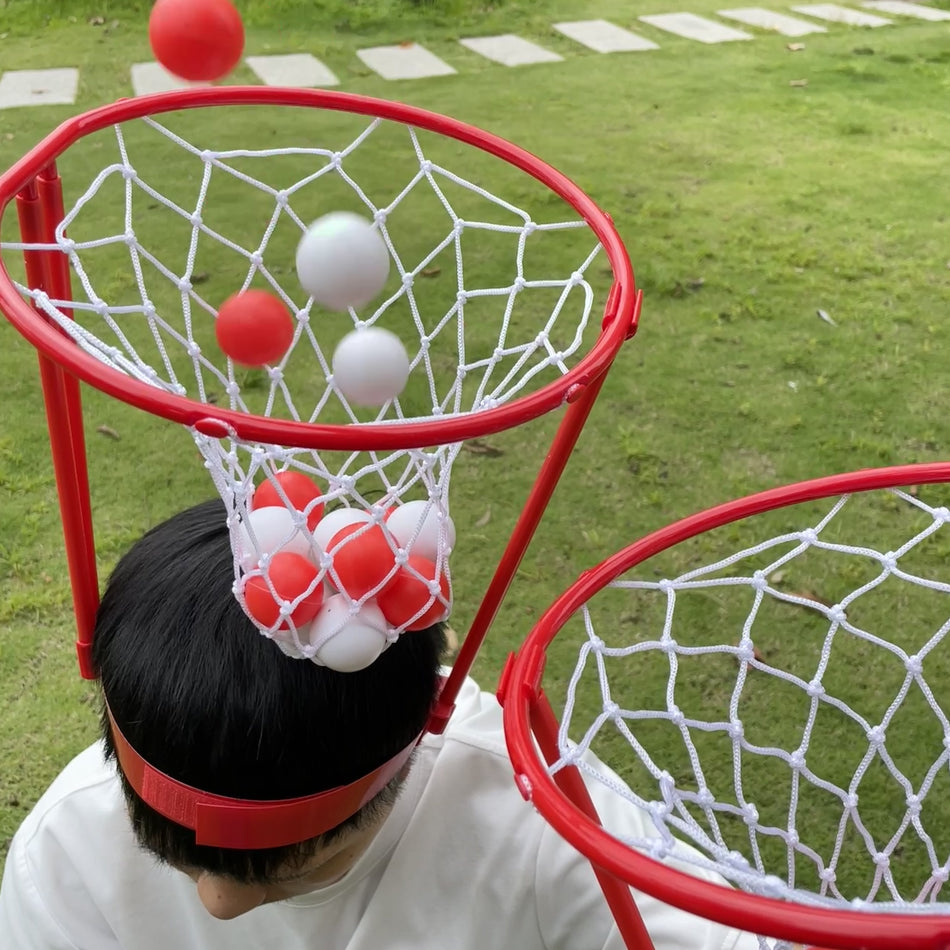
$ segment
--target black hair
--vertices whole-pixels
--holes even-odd
[[[403,635],[364,671],[340,674],[308,661],[288,658],[252,625],[232,593],[234,574],[224,503],[217,498],[182,512],[148,532],[117,564],[103,595],[96,623],[92,658],[107,702],[117,725],[134,749],[155,768],[184,783],[214,794],[257,800],[292,798],[317,793],[361,778],[406,747],[424,727],[437,694],[440,660],[446,644],[442,625]],[[162,817],[138,797],[119,771],[138,843],[166,863],[261,883],[302,865],[323,844],[347,830],[363,826],[394,798],[397,780],[358,813],[320,837],[276,849],[236,850],[196,845],[193,831]],[[116,757],[107,717],[103,709],[103,734],[109,758]]]

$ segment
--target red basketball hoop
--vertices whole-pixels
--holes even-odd
[[[950,621],[935,623],[912,650],[910,623],[865,628],[854,615],[886,582],[946,600],[950,585],[926,570],[925,548],[950,519],[947,507],[931,507],[900,487],[950,483],[950,463],[931,463],[862,471],[804,482],[748,496],[678,521],[637,541],[583,574],[544,614],[504,672],[500,689],[508,746],[522,793],[594,866],[629,947],[646,950],[653,948],[630,898],[628,885],[691,913],[759,935],[760,948],[787,947],[790,942],[846,950],[941,950],[950,944],[950,906],[934,900],[948,874],[940,854],[906,885],[898,881],[901,848],[917,835],[930,842],[926,797],[945,751],[939,741],[928,777],[918,781],[900,771],[887,752],[886,731],[908,689],[900,690],[878,721],[851,708],[847,695],[828,684],[830,662],[840,682],[876,676],[872,652],[879,647],[907,683],[919,683],[935,705],[923,668],[950,630]],[[595,767],[584,760],[602,725],[616,725],[648,774],[619,795],[649,816],[650,836],[621,840],[625,830],[603,827],[587,787],[599,785]],[[643,570],[643,563],[709,531],[749,519],[735,533],[776,510],[782,533],[701,568],[690,547],[679,560],[690,567],[677,576]],[[842,715],[842,723],[866,733],[867,751],[854,750],[862,762],[851,777],[829,779],[808,757],[818,757],[814,710]],[[798,748],[749,738],[748,690],[766,695],[771,683],[783,703],[797,689],[809,714],[795,728]],[[868,769],[879,758],[894,768],[898,797],[907,794],[906,813],[892,837],[861,822],[859,801]],[[808,841],[797,825],[801,796],[810,785],[842,803],[842,818],[826,851]],[[740,771],[721,779],[702,770],[699,736],[718,736],[748,774],[750,757],[763,756],[774,766],[766,788],[758,789]],[[911,520],[904,542],[889,548],[832,534],[851,506],[864,504],[880,515],[879,531],[889,536],[900,515]],[[814,634],[813,654],[807,662],[780,656],[782,639],[776,633],[768,652],[760,656],[761,638],[775,628],[774,610],[799,610],[815,631],[795,634],[801,644]],[[572,632],[580,643],[579,659],[559,715],[545,693],[544,664],[555,644],[567,649]],[[865,830],[868,895],[840,892],[842,840],[855,825]],[[826,559],[843,559],[851,589],[844,597],[783,588],[783,577],[810,557],[819,559],[806,568],[832,591],[839,584]],[[707,660],[735,682],[724,698],[685,699],[680,682]],[[675,769],[644,736],[659,723],[687,747],[694,766]],[[717,591],[743,600],[734,625],[725,622],[714,601],[692,612],[684,605],[692,595],[712,596]],[[671,855],[732,880],[740,889],[707,881],[663,863]],[[636,672],[654,660],[670,677],[656,701]],[[757,850],[771,836],[788,853],[789,880]],[[841,496],[821,518],[785,510],[794,505]],[[834,649],[851,650],[860,646],[862,663],[833,666]],[[655,613],[663,632],[652,638],[648,610],[639,596],[658,598]],[[768,821],[765,814],[771,798],[780,799],[782,821]],[[672,832],[695,846],[685,858],[678,854]],[[857,536],[867,518],[859,507],[850,523]],[[786,798],[777,771],[789,776],[795,792]],[[591,710],[578,715],[579,693],[585,690]],[[619,636],[621,610],[632,635]],[[600,786],[617,784],[614,776],[599,778]],[[810,875],[802,873],[802,862],[814,862]],[[934,617],[950,616],[934,604]]]
[[[78,623],[82,673],[91,675],[88,652],[98,594],[78,386],[79,379],[116,398],[190,428],[196,437],[244,446],[279,446],[289,450],[273,467],[295,467],[307,451],[409,453],[502,431],[566,405],[567,411],[534,488],[443,695],[442,721],[501,601],[619,346],[635,332],[640,300],[623,244],[607,215],[565,176],[517,146],[459,121],[399,103],[334,92],[254,87],[189,89],[121,101],[68,120],[0,177],[0,213],[16,198],[23,241],[6,244],[0,257],[0,310],[39,351]],[[193,241],[214,241],[241,256],[245,288],[263,273],[273,282],[272,263],[262,251],[271,235],[247,250],[239,239],[220,235],[204,219],[213,207],[203,182],[195,205],[184,208],[139,175],[125,139],[143,125],[158,147],[178,150],[196,165],[196,175],[248,182],[252,197],[267,192],[280,213],[294,217],[293,199],[314,183],[349,184],[354,198],[384,232],[402,281],[369,318],[355,324],[381,322],[399,306],[412,315],[421,339],[413,370],[435,375],[425,354],[435,334],[411,294],[435,268],[402,259],[392,216],[414,190],[430,188],[448,210],[449,235],[436,248],[458,257],[456,316],[492,294],[509,304],[500,308],[500,335],[493,355],[458,367],[459,380],[492,362],[500,388],[482,382],[474,405],[461,402],[462,382],[446,395],[435,390],[428,410],[361,416],[345,406],[341,423],[320,419],[326,400],[302,414],[285,393],[283,412],[260,411],[235,392],[231,364],[209,367],[229,395],[230,407],[204,397],[209,357],[191,334],[191,321],[215,315],[215,303],[202,300],[193,279],[193,251],[186,265],[173,272],[158,260],[136,231],[142,193],[192,229]],[[515,168],[560,198],[571,221],[543,222],[428,158],[421,137],[430,133]],[[266,149],[213,148],[203,129],[195,146],[158,121],[198,109],[239,110],[258,107],[263,121],[276,108],[298,110],[307,129],[300,142]],[[594,299],[586,274],[591,258],[581,258],[569,278],[534,281],[524,268],[524,252],[540,234],[555,235],[576,227],[588,232],[610,268],[610,281],[599,302],[603,312],[600,331],[584,353],[581,340]],[[394,188],[387,204],[366,194],[346,171],[358,148],[370,149],[381,128],[400,130],[417,169],[404,191]],[[511,286],[483,288],[462,283],[461,233],[493,231],[515,247]],[[101,293],[83,258],[123,243],[129,247],[141,300],[125,307]],[[83,212],[112,180],[125,182],[127,222],[118,231],[85,238],[75,235]],[[119,157],[89,184],[66,166],[73,151],[89,136],[115,128]],[[528,343],[511,346],[518,300],[541,290],[562,289],[549,322],[534,329]],[[238,164],[257,159],[278,162],[304,154],[317,170],[287,188],[256,180]],[[180,291],[186,326],[168,328],[149,297],[150,263]],[[131,310],[146,318],[160,344],[151,364],[125,345],[125,320]],[[366,128],[341,149],[337,142],[320,143],[318,116],[365,117]],[[465,220],[444,195],[450,186],[502,216],[489,222]],[[182,383],[166,350],[169,339],[181,344],[195,364],[196,383]],[[557,323],[570,308],[564,301],[583,296],[576,328],[564,347],[552,340]],[[73,208],[66,210],[57,163],[83,193]],[[312,304],[283,293],[301,323],[306,323]],[[14,281],[10,254],[24,253],[26,280]],[[111,337],[99,339],[95,317],[103,317]],[[376,162],[394,160],[390,151],[379,151]],[[447,469],[454,455],[439,462]]]

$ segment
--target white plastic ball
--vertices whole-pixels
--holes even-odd
[[[337,594],[327,600],[310,628],[309,639],[315,645],[324,635],[330,638],[318,648],[315,657],[316,661],[338,672],[354,672],[365,668],[374,662],[387,647],[386,620],[379,608],[372,602],[365,603],[354,617],[351,613],[349,599],[343,595]]]
[[[388,249],[380,233],[369,220],[350,212],[341,211],[328,214],[314,221],[301,238],[296,251],[296,269],[302,287],[321,305],[337,312],[361,307],[373,300],[384,288],[389,274],[390,260]]]
[[[237,527],[237,552],[241,568],[246,572],[253,570],[259,562],[262,555],[273,555],[279,552],[296,553],[315,563],[315,555],[305,528],[301,530],[295,528],[294,516],[285,507],[267,507],[251,511],[246,520]],[[251,529],[257,544],[252,540]]]
[[[412,500],[398,507],[392,512],[386,522],[386,526],[400,547],[408,549],[413,554],[419,555],[436,562],[441,545],[445,556],[455,547],[456,531],[451,517],[445,516],[444,522],[440,519],[438,510],[435,504],[420,500]],[[444,542],[440,545],[444,525]]]
[[[333,537],[344,528],[354,524],[365,523],[372,520],[371,515],[362,509],[343,507],[326,514],[318,523],[314,529],[313,536],[317,545],[322,551],[326,551]]]
[[[402,341],[390,331],[377,327],[365,327],[348,333],[339,343],[332,357],[332,370],[335,384],[350,403],[363,406],[380,406],[399,396],[407,383],[410,371],[410,361]]]

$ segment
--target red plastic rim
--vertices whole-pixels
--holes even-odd
[[[565,796],[550,777],[532,734],[532,714],[543,700],[542,681],[547,648],[572,615],[594,595],[631,568],[653,556],[703,532],[776,508],[843,494],[904,486],[950,482],[950,461],[864,470],[792,484],[735,500],[677,521],[635,542],[584,573],[544,613],[506,669],[500,691],[508,750],[522,790],[529,790],[532,803],[556,831],[596,865],[659,900],[695,914],[753,933],[848,950],[945,950],[950,943],[950,915],[892,913],[816,908],[754,895],[704,881],[634,851],[620,843]]]
[[[533,393],[496,408],[435,421],[362,425],[319,425],[238,413],[162,392],[109,368],[77,347],[22,300],[0,258],[0,310],[36,348],[92,387],[146,411],[190,427],[213,419],[239,438],[310,449],[377,450],[415,448],[487,435],[527,422],[563,404],[606,372],[624,340],[635,332],[640,297],[624,245],[609,217],[571,180],[529,152],[497,136],[451,118],[400,103],[344,93],[302,89],[259,87],[223,87],[183,90],[122,100],[67,120],[0,177],[0,217],[11,200],[84,135],[137,118],[202,107],[251,105],[308,107],[382,118],[445,135],[477,148],[519,168],[547,186],[578,212],[604,247],[615,282],[606,304],[601,334],[588,353],[566,374]]]

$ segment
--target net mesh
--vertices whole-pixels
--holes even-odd
[[[97,163],[56,228],[54,245],[6,241],[1,247],[8,270],[16,272],[14,252],[47,251],[67,259],[72,276],[72,299],[53,299],[42,289],[18,282],[17,289],[84,351],[111,368],[164,392],[269,418],[347,425],[435,420],[482,412],[523,396],[565,374],[579,354],[595,302],[605,298],[610,268],[592,267],[601,245],[574,209],[526,174],[476,149],[400,123],[291,108],[264,110],[208,108],[162,118],[148,117],[91,137],[75,164]],[[421,619],[447,612],[451,600],[448,563],[455,532],[449,516],[449,481],[458,443],[394,452],[321,452],[194,431],[194,438],[228,511],[235,558],[235,592],[244,604],[249,578],[257,577],[279,607],[279,615],[257,624],[288,653],[317,659],[322,646],[406,570],[430,592],[397,622],[375,623],[383,646]],[[373,222],[390,256],[390,279],[378,298],[360,311],[328,312],[301,288],[294,269],[294,248],[309,224],[321,214],[350,210]],[[294,321],[293,343],[282,359],[259,369],[245,369],[227,358],[216,345],[214,325],[220,303],[236,292],[264,288],[284,302]],[[394,332],[406,347],[411,373],[401,394],[375,407],[353,405],[334,379],[331,353],[345,334],[370,325]],[[388,569],[355,588],[342,582],[333,563],[343,546],[381,534],[391,553]],[[345,507],[366,515],[357,530],[330,549],[315,539],[312,517]],[[317,571],[288,594],[270,573],[274,554],[294,552],[308,560]],[[253,524],[254,493],[267,481],[290,518],[263,530]],[[342,595],[334,628],[315,632],[308,618],[316,601]],[[288,472],[308,476],[316,493],[302,506],[282,489]],[[386,530],[391,514],[413,500],[418,517],[397,536]],[[426,572],[410,562],[415,544],[435,566]],[[491,183],[518,196],[518,205],[489,191]],[[79,180],[74,168],[63,172],[67,186]],[[267,148],[245,147],[271,138]]]
[[[774,514],[783,530],[761,542],[766,515],[717,530],[646,561],[593,596],[565,626],[549,649],[577,653],[564,696],[558,741],[560,754],[550,773],[572,764],[611,795],[619,796],[649,815],[650,833],[632,839],[621,827],[606,829],[627,844],[657,858],[717,872],[746,891],[809,905],[856,908],[873,912],[947,912],[940,893],[950,873],[950,736],[947,635],[950,629],[949,510],[898,489],[841,496],[818,515],[793,507]],[[709,552],[721,541],[750,540],[729,556],[710,561]],[[786,948],[789,943],[760,937],[761,948]],[[591,752],[617,770],[601,770]],[[686,840],[696,847],[685,854],[676,840]],[[882,545],[857,542],[876,535]]]

